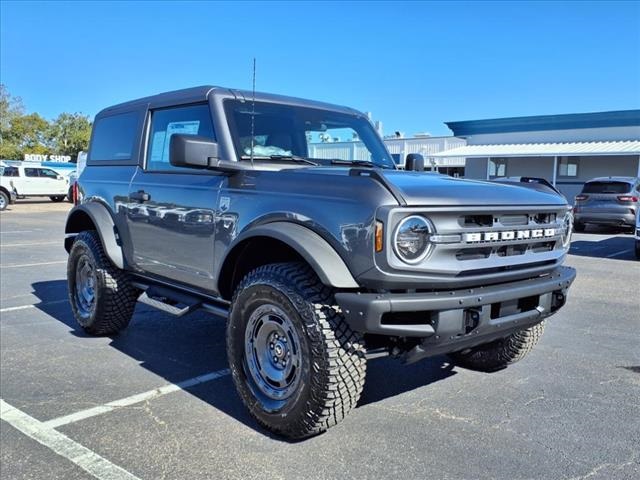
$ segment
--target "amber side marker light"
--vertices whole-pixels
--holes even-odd
[[[378,221],[376,221],[375,226],[375,251],[378,252],[382,252],[383,248],[383,237],[384,227],[382,222]]]

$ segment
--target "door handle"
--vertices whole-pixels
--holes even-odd
[[[131,200],[141,202],[145,202],[150,200],[151,196],[146,192],[142,190],[138,190],[140,191],[130,193],[129,198]]]

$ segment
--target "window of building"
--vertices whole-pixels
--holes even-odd
[[[563,177],[578,177],[578,171],[579,157],[558,157],[558,170],[557,175]]]
[[[192,169],[171,166],[169,159],[169,150],[171,135],[176,134],[182,134],[203,136],[215,141],[212,123],[208,104],[196,105],[158,110],[152,113],[151,128],[148,147],[147,170],[167,170],[178,169],[193,172]]]
[[[88,161],[124,161],[131,160],[133,153],[134,143],[138,133],[138,127],[140,116],[139,112],[130,112],[101,118],[97,120],[93,128],[93,132]]]
[[[506,177],[507,160],[506,158],[489,158],[489,177]]]

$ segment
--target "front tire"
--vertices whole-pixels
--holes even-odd
[[[640,260],[640,240],[636,240],[635,243],[635,258],[638,260]]]
[[[581,233],[584,232],[586,227],[584,223],[576,222],[574,222],[574,231],[577,232]]]
[[[106,256],[99,237],[95,231],[85,231],[78,234],[70,251],[67,268],[67,272],[69,299],[75,319],[86,332],[92,335],[107,335],[116,334],[127,326],[132,316],[140,291],[130,284],[129,276],[123,271],[114,266]]]
[[[533,348],[538,342],[544,332],[545,324],[546,323],[542,322],[529,328],[514,333],[505,338],[460,352],[449,354],[455,363],[461,366],[475,370],[489,372],[502,369],[524,358]]]
[[[227,352],[233,380],[243,403],[260,425],[280,435],[297,439],[317,434],[340,422],[359,400],[364,384],[366,369],[365,352],[361,335],[351,330],[335,302],[332,289],[323,285],[309,266],[301,263],[280,263],[263,266],[249,273],[237,288],[232,302],[227,330]]]
[[[0,191],[0,211],[2,211],[6,209],[10,202],[9,196],[3,191]]]

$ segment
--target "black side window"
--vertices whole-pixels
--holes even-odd
[[[138,112],[130,112],[101,118],[97,120],[93,128],[93,135],[89,152],[88,161],[124,161],[131,160],[133,155],[134,144],[138,134],[138,130],[140,115]]]
[[[19,177],[19,171],[17,167],[4,167],[3,176],[8,177]]]
[[[36,168],[25,168],[25,176],[28,177],[38,177],[38,169]]]
[[[170,139],[173,134],[183,134],[203,136],[215,140],[214,132],[208,104],[198,104],[189,106],[160,109],[152,112],[150,133],[149,134],[146,170],[180,170],[193,172],[193,170],[172,166],[169,161],[169,151]]]

